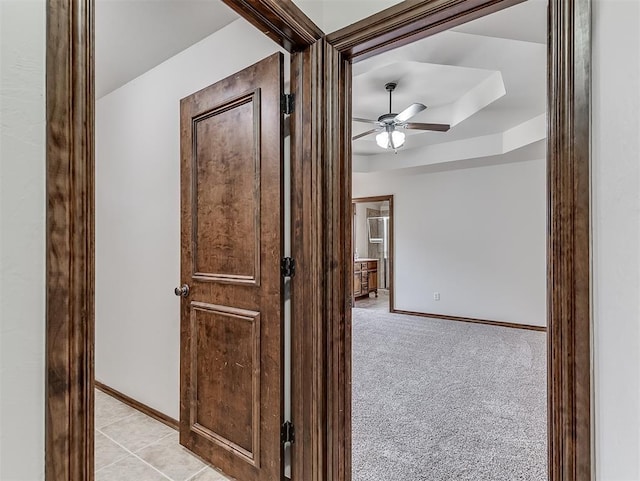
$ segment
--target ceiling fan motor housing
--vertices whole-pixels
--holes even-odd
[[[378,119],[378,123],[379,122],[387,124],[392,124],[394,120],[397,115],[396,113],[387,113],[389,114],[385,114],[381,115]]]

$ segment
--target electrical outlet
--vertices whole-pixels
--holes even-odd
[[[440,293],[438,292],[434,292],[433,294],[433,298],[435,301],[439,301],[440,299]]]

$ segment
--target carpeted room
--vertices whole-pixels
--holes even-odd
[[[354,64],[353,101],[354,294],[352,317],[352,394],[353,480],[358,481],[378,480],[521,480],[540,481],[547,479],[546,220],[546,25],[544,17],[547,2],[528,2],[483,19]],[[451,127],[447,132],[404,130],[403,146],[381,145],[362,120],[377,118],[382,111],[398,112],[415,102],[425,105],[409,122],[443,123]],[[387,238],[380,244],[372,233],[374,218],[387,215],[380,206],[358,207],[360,202],[392,198]],[[497,26],[507,23],[521,26],[519,32],[502,32]],[[382,272],[386,263],[390,276],[386,286]],[[384,90],[389,81],[396,84],[392,93]],[[474,108],[465,111],[472,96]]]
[[[395,480],[545,480],[547,476],[546,461],[546,334],[541,332],[388,313],[386,293],[381,293],[380,298],[358,301],[353,311],[352,329],[353,341],[352,369],[353,387],[352,409],[354,481]]]

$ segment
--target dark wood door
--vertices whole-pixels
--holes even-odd
[[[181,396],[180,443],[232,477],[244,481],[273,481],[281,478],[281,453],[280,428],[283,416],[283,336],[281,259],[283,250],[283,197],[282,174],[283,163],[281,97],[283,82],[283,55],[276,54],[181,101],[181,280],[190,288],[181,305]]]

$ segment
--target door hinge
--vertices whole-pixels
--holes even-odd
[[[294,94],[283,94],[282,99],[282,112],[287,115],[289,115],[294,112],[295,98]]]
[[[295,270],[296,264],[295,259],[290,257],[286,257],[281,259],[281,273],[283,277],[293,277],[295,274]]]
[[[295,443],[295,432],[294,425],[289,421],[287,421],[281,425],[281,443]]]

